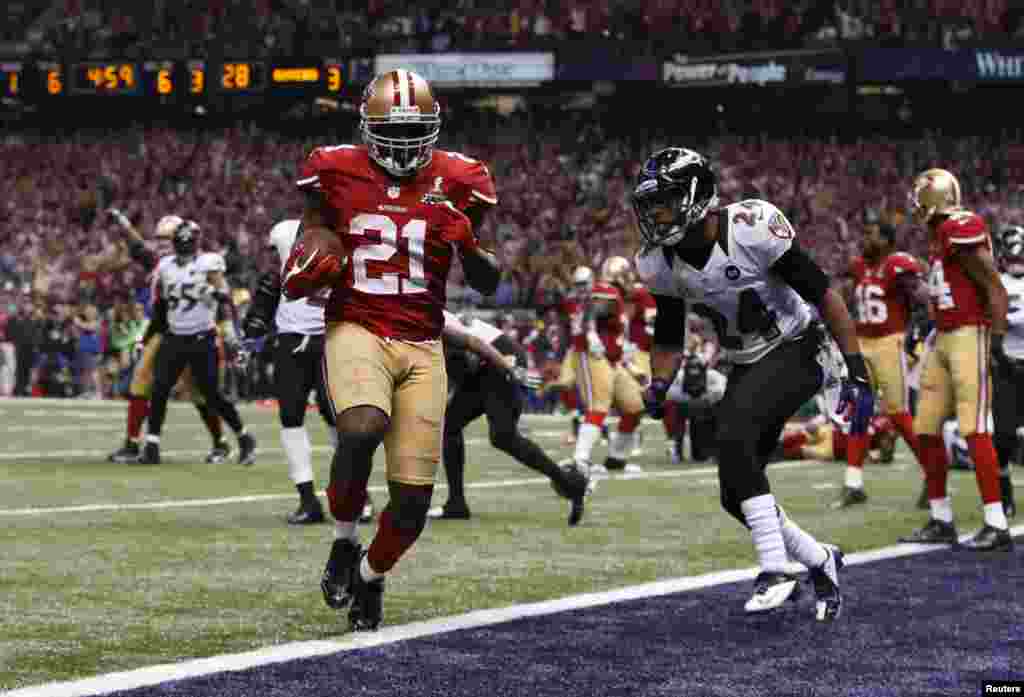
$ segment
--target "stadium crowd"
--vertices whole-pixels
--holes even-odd
[[[3,41],[23,41],[34,52],[72,51],[93,56],[159,53],[165,50],[199,57],[231,47],[255,56],[317,54],[319,45],[350,51],[434,52],[457,50],[548,47],[567,40],[612,40],[638,42],[651,51],[684,50],[694,53],[832,46],[851,41],[870,40],[887,45],[926,45],[952,47],[980,40],[991,42],[1019,37],[1022,31],[1022,8],[1008,0],[915,0],[911,2],[851,0],[743,0],[715,1],[649,0],[638,3],[621,0],[517,0],[508,4],[487,0],[428,1],[411,4],[389,0],[317,2],[313,0],[211,0],[181,2],[118,0],[22,0],[6,4],[7,23],[0,22]]]
[[[33,382],[61,394],[117,395],[149,292],[143,272],[128,258],[126,234],[105,211],[118,207],[147,235],[161,215],[176,211],[201,223],[206,247],[226,253],[232,286],[249,289],[257,273],[276,263],[265,239],[273,222],[297,214],[300,201],[292,189],[295,167],[314,142],[247,124],[221,130],[189,131],[149,126],[113,132],[81,131],[69,137],[23,131],[4,134],[5,174],[0,184],[0,336],[6,336],[4,392],[29,390],[27,374],[15,380],[13,365],[47,367]],[[556,355],[565,343],[553,335],[559,322],[543,314],[568,290],[572,268],[582,263],[595,268],[611,254],[631,255],[640,246],[626,195],[644,154],[669,141],[663,133],[639,140],[608,131],[591,119],[566,118],[555,128],[538,131],[525,115],[516,113],[498,123],[499,143],[468,122],[451,130],[459,140],[446,145],[490,163],[502,202],[483,227],[482,237],[497,249],[506,272],[495,296],[484,298],[463,285],[458,268],[450,281],[451,304],[520,311],[520,335],[536,334],[533,318],[546,320],[544,334]],[[906,222],[906,182],[916,172],[940,162],[956,162],[970,204],[994,225],[1019,222],[1024,191],[1015,182],[1024,181],[1024,148],[1003,145],[1013,137],[951,138],[933,134],[909,142],[879,138],[855,141],[720,137],[696,144],[719,162],[723,202],[760,195],[784,207],[805,245],[824,268],[834,275],[859,251],[861,214],[869,208],[899,228],[902,247],[919,256],[926,256],[924,235]],[[56,383],[38,377],[45,374],[62,376]]]

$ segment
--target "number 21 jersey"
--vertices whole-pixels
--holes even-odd
[[[773,204],[759,200],[749,200],[727,206],[717,211],[718,239],[703,269],[698,269],[685,262],[666,246],[643,249],[636,257],[638,273],[652,294],[685,299],[693,312],[707,319],[714,325],[725,359],[741,364],[754,363],[780,344],[800,334],[812,320],[811,307],[780,277],[771,272],[771,268],[793,244],[794,232],[789,222]]]
[[[455,250],[444,238],[447,228],[471,224],[461,210],[471,205],[489,206],[496,203],[493,182],[484,164],[453,152],[435,151],[431,163],[412,177],[400,180],[390,177],[372,163],[364,146],[343,145],[315,149],[303,164],[297,184],[300,189],[321,192],[331,217],[328,224],[344,243],[349,259],[342,284],[333,289],[325,311],[327,322],[355,321],[379,336],[409,341],[437,340],[444,325],[445,286]],[[426,195],[446,203],[423,203]]]

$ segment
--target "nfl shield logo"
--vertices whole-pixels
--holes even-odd
[[[388,188],[387,193],[388,197],[392,199],[397,199],[400,195],[400,188],[397,186],[392,186]]]

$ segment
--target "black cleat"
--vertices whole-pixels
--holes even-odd
[[[127,438],[122,447],[108,456],[108,462],[119,464],[137,463],[140,455],[140,448],[138,443]]]
[[[458,504],[458,503],[447,502],[442,506],[436,506],[431,508],[428,512],[428,518],[432,519],[455,520],[467,520],[471,518],[471,513],[468,507],[465,503]]]
[[[918,510],[930,510],[927,486],[926,482],[922,487],[921,491],[915,505]]]
[[[321,579],[320,585],[326,604],[333,609],[341,609],[347,606],[352,598],[351,584],[354,571],[357,571],[357,565],[360,557],[361,547],[349,539],[336,539],[333,543],[330,555]]]
[[[588,492],[588,478],[573,465],[565,465],[560,468],[564,476],[561,480],[551,479],[552,487],[558,495],[570,501],[570,510],[568,521],[570,527],[575,526],[581,521],[585,508],[585,499]]]
[[[1001,500],[1006,518],[1015,517],[1016,510],[1012,480],[1009,476],[1000,476]]]
[[[232,448],[226,440],[222,440],[212,446],[211,450],[205,458],[205,463],[210,464],[221,464],[227,461],[231,454]]]
[[[144,446],[141,454],[137,460],[137,464],[154,465],[159,465],[161,461],[159,446],[157,443],[147,442]]]
[[[289,513],[286,517],[287,523],[291,525],[310,525],[323,523],[327,520],[318,501],[315,506],[301,503],[296,511]]]
[[[947,523],[931,518],[924,528],[919,529],[908,535],[900,537],[898,541],[902,543],[931,544],[947,544],[956,545],[958,542],[957,532],[953,523]]]
[[[256,451],[256,440],[250,433],[244,433],[238,437],[240,450],[238,464],[248,466],[254,464]]]
[[[962,545],[965,549],[976,551],[998,551],[1011,550],[1013,546],[1013,541],[1008,529],[999,529],[985,524],[981,530],[971,538],[965,541]]]
[[[812,584],[816,595],[816,619],[821,622],[831,622],[838,618],[841,613],[842,605],[842,597],[840,591],[838,572],[844,567],[844,555],[838,547],[833,545],[823,545],[828,555],[826,560],[822,566],[809,570],[809,580]]]
[[[375,631],[382,621],[383,609],[382,601],[385,583],[384,578],[369,582],[362,579],[357,562],[352,573],[351,590],[352,604],[349,610],[350,627],[352,631]],[[367,554],[363,551],[360,560]]]
[[[626,460],[608,456],[604,462],[605,468],[609,471],[624,471],[626,467]]]
[[[835,510],[844,509],[856,505],[866,503],[868,498],[863,488],[853,488],[845,485],[839,498],[830,504],[830,509]]]

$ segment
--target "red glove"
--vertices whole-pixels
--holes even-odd
[[[316,247],[309,248],[300,240],[293,247],[285,266],[282,281],[282,291],[288,299],[293,300],[312,296],[325,287],[333,285],[341,280],[343,270],[348,262],[347,257],[343,259],[334,253],[327,253]]]

